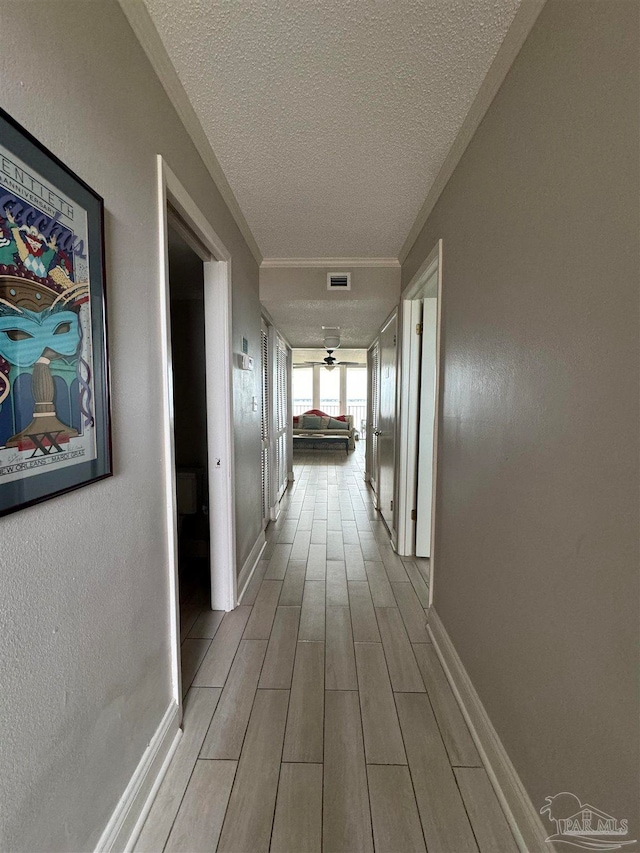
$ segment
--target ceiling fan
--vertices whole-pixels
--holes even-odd
[[[327,349],[327,356],[321,361],[306,361],[299,365],[299,367],[306,366],[313,366],[317,364],[323,366],[328,370],[333,370],[336,365],[349,366],[363,366],[357,362],[353,362],[343,361],[339,362],[333,355],[334,349]]]

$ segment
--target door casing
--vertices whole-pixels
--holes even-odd
[[[367,402],[367,429],[365,453],[365,479],[369,483],[375,498],[375,505],[378,509],[378,447],[376,431],[377,426],[379,399],[379,341],[376,339],[368,351],[367,356],[368,381]]]
[[[433,433],[432,491],[431,514],[430,604],[433,599],[435,572],[436,529],[436,506],[439,436],[441,419],[442,351],[443,243],[440,239],[408,284],[401,296],[402,328],[403,332],[400,351],[399,448],[398,515],[397,522],[398,531],[397,552],[404,556],[414,556],[415,522],[411,516],[416,506],[418,467],[418,422],[421,355],[420,342],[409,319],[415,319],[417,309],[415,304],[427,296],[437,295],[435,398],[435,415]]]
[[[264,318],[261,322],[261,383],[262,387],[261,428],[261,442],[262,494],[262,525],[264,531],[270,520],[271,448],[271,402],[270,398],[271,380],[270,364],[269,327]]]
[[[159,301],[161,328],[161,363],[163,367],[163,463],[165,479],[166,543],[169,575],[172,692],[181,714],[182,702],[180,651],[179,594],[177,539],[177,511],[171,340],[168,247],[168,203],[173,208],[201,245],[198,252],[203,261],[204,293],[209,503],[211,586],[212,609],[231,610],[237,605],[234,472],[234,452],[232,406],[231,315],[231,255],[210,224],[162,156],[157,156],[157,168],[159,245]]]
[[[378,508],[395,544],[396,437],[397,415],[397,359],[398,313],[396,308],[381,327],[379,338],[380,353],[378,441]]]
[[[270,520],[277,520],[280,512],[280,503],[290,480],[289,443],[292,432],[291,397],[291,347],[272,324],[269,328],[270,365],[270,482]],[[280,372],[284,363],[284,371]]]
[[[417,488],[414,532],[415,536],[415,556],[431,558],[431,536],[433,500],[433,470],[434,448],[436,368],[437,350],[437,294],[426,296],[422,299],[420,388],[418,435],[417,450]],[[437,280],[437,272],[432,278]]]

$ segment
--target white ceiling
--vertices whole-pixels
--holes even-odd
[[[385,300],[380,297],[343,299],[339,302],[330,303],[326,300],[289,300],[281,298],[270,300],[262,298],[262,302],[271,315],[277,327],[293,347],[321,347],[324,335],[321,325],[340,326],[340,340],[351,348],[367,348],[375,338],[383,322],[397,302],[397,295],[393,295]]]
[[[398,303],[400,295],[400,267],[390,268],[339,268],[332,271],[351,272],[351,291],[337,292],[327,290],[327,274],[330,268],[275,268],[261,267],[260,272],[260,298],[276,325],[292,346],[309,348],[322,346],[325,335],[322,326],[340,328],[341,347],[357,348],[368,347],[374,339],[384,320]]]
[[[322,0],[145,0],[149,13],[264,257],[396,257],[437,175],[522,0]]]

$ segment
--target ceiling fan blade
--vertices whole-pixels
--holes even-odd
[[[350,366],[366,368],[366,365],[359,362],[339,361],[334,356],[330,356],[321,361],[305,361],[293,365],[294,368],[301,368],[307,366],[313,366],[317,365],[324,366],[331,365],[336,366],[341,365],[346,367]]]

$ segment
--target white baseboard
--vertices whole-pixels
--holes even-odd
[[[266,540],[264,530],[262,530],[258,536],[247,558],[244,563],[238,578],[238,603],[241,603],[243,595],[248,585],[266,546]]]
[[[275,505],[270,508],[270,521],[276,521],[281,513],[280,499]]]
[[[545,840],[549,833],[545,830],[537,808],[532,802],[498,735],[440,618],[432,605],[428,613],[428,630],[441,663],[467,723],[488,775],[503,809],[520,851],[524,853],[554,853],[554,847]]]
[[[133,850],[156,797],[159,788],[167,772],[180,741],[183,733],[182,729],[178,728],[173,740],[148,795],[127,842],[124,849],[124,853],[132,853]]]
[[[131,850],[140,831],[181,735],[179,706],[172,702],[147,747],[96,846],[96,853],[116,853]]]

